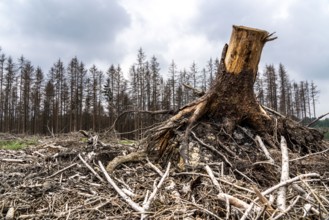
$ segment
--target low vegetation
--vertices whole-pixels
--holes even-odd
[[[23,149],[30,145],[35,145],[37,143],[37,139],[33,138],[34,139],[26,139],[16,140],[18,139],[12,140],[0,140],[0,149],[11,150],[18,150]]]

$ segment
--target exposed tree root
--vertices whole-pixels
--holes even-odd
[[[138,151],[140,152],[133,152],[127,155],[122,156],[118,156],[111,161],[110,161],[106,167],[107,172],[111,173],[112,172],[113,172],[116,167],[121,164],[129,162],[135,162],[140,161],[144,159],[146,159],[146,153],[142,151]]]

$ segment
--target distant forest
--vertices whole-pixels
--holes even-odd
[[[0,132],[35,134],[65,133],[82,129],[100,132],[105,131],[115,123],[114,131],[123,138],[139,138],[143,130],[164,119],[167,115],[153,114],[159,110],[176,110],[195,99],[195,91],[191,87],[204,91],[208,89],[216,75],[219,59],[209,59],[205,67],[200,68],[194,61],[188,69],[178,69],[174,60],[171,63],[165,76],[160,74],[160,65],[155,55],[148,60],[142,48],[137,53],[136,63],[132,64],[128,73],[129,79],[126,79],[120,65],[112,65],[104,72],[94,65],[88,67],[76,57],[72,58],[66,67],[61,59],[55,62],[48,72],[44,72],[41,68],[33,65],[29,60],[22,56],[15,62],[11,56],[6,55],[0,51]],[[289,117],[298,120],[316,117],[316,103],[319,93],[315,84],[307,81],[295,82],[290,80],[284,65],[279,64],[277,68],[273,65],[267,65],[261,74],[259,73],[255,83],[255,93],[260,103]]]

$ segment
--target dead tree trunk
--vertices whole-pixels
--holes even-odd
[[[247,126],[252,129],[259,135],[265,138],[273,146],[275,141],[268,137],[275,135],[284,135],[293,144],[295,138],[292,130],[288,132],[287,127],[293,127],[297,126],[290,121],[285,119],[276,120],[264,110],[256,100],[253,88],[264,43],[276,39],[266,31],[257,29],[240,26],[234,26],[229,45],[224,47],[219,69],[216,78],[211,87],[204,95],[193,102],[180,109],[178,113],[159,126],[150,131],[147,141],[147,154],[153,155],[162,160],[166,160],[176,155],[180,155],[184,160],[185,164],[188,163],[188,146],[191,129],[197,122],[210,120],[221,125],[229,135],[235,130],[237,125]],[[306,131],[311,135],[310,139],[315,139],[312,132]],[[182,135],[179,134],[183,131]]]

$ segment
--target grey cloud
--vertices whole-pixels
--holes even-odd
[[[69,1],[65,0],[33,0],[26,3],[19,3],[15,1],[9,1],[10,3],[7,16],[14,21],[17,26],[21,27],[20,31],[24,34],[40,38],[48,38],[56,41],[67,40],[74,42],[80,41],[85,42],[92,42],[112,40],[115,36],[116,32],[129,24],[129,18],[125,11],[118,5],[116,1],[106,1],[98,0],[94,1],[86,0],[73,0]]]
[[[118,3],[118,1],[96,0],[41,0],[19,1],[13,0],[7,2],[0,7],[2,13],[1,17],[5,18],[9,24],[7,28],[3,28],[0,32],[3,36],[15,36],[17,45],[15,53],[22,54],[31,60],[36,62],[35,65],[40,65],[47,71],[52,64],[60,57],[64,61],[76,56],[83,61],[99,60],[109,58],[108,62],[118,62],[123,55],[116,47],[115,43],[115,39],[118,33],[130,25],[130,17],[127,13]],[[5,52],[7,45],[2,45]],[[40,56],[41,52],[45,56]]]
[[[229,40],[230,32],[232,25],[243,25],[250,26],[257,25],[258,28],[262,28],[263,24],[264,17],[266,17],[268,11],[270,6],[264,1],[253,1],[255,2],[240,0],[241,1],[221,0],[222,1],[214,0],[201,1],[202,2],[199,8],[199,16],[195,20],[195,26],[199,31],[206,32],[209,39],[217,41],[216,40],[220,39],[228,41]],[[258,2],[260,4],[254,4]]]
[[[328,66],[329,48],[327,41],[329,38],[329,29],[326,28],[329,17],[329,3],[323,0],[315,1],[296,1],[287,8],[287,17],[280,18],[281,7],[284,2],[268,1],[258,1],[260,0],[246,1],[242,0],[238,1],[223,0],[219,1],[213,0],[203,1],[200,7],[200,15],[194,22],[195,29],[205,32],[209,40],[228,42],[232,24],[249,26],[264,29],[270,32],[275,32],[279,39],[266,45],[262,59],[262,63],[282,63],[287,66],[287,70],[291,70],[298,73],[301,80],[316,78],[326,78]]]

